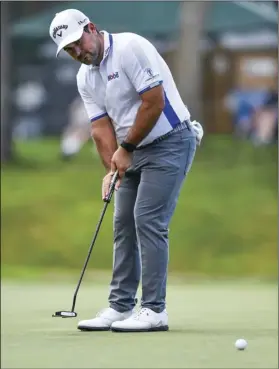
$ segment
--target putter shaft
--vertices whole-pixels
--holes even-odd
[[[113,176],[110,185],[108,194],[104,200],[105,204],[103,209],[92,240],[88,252],[88,254],[84,263],[80,277],[76,288],[74,293],[71,312],[61,311],[57,312],[51,316],[56,317],[64,317],[62,318],[76,317],[77,315],[78,314],[74,312],[75,308],[76,300],[79,289],[86,269],[88,263],[90,258],[91,254],[93,248],[98,234],[105,214],[109,203],[110,203],[115,187],[118,177],[118,171],[116,171]]]

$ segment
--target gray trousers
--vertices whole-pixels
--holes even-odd
[[[114,241],[113,274],[110,286],[109,304],[111,308],[121,312],[133,309],[136,303],[135,299],[140,280],[142,284],[142,291],[141,306],[150,308],[156,312],[161,312],[165,309],[167,276],[169,253],[168,227],[175,209],[181,187],[193,161],[196,149],[196,140],[194,132],[189,128],[173,133],[173,134],[160,142],[134,152],[132,166],[127,170],[120,187],[115,194],[114,221]]]

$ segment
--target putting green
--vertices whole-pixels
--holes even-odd
[[[48,282],[40,283],[2,281],[2,344],[1,367],[6,368],[217,368],[278,368],[277,286],[249,282],[180,283],[170,282],[168,292],[169,332],[143,333],[80,332],[76,329],[77,319],[69,319],[51,318],[52,313],[57,310],[70,309],[72,296],[76,284]],[[91,284],[87,282],[81,286],[76,308],[79,319],[90,318],[99,309],[106,305],[108,287],[105,283]],[[244,351],[237,351],[234,346],[235,339],[244,337],[248,342],[248,348]]]

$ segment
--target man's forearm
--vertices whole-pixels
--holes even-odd
[[[118,146],[117,143],[114,130],[110,121],[103,121],[98,124],[97,122],[92,125],[92,130],[91,135],[96,145],[97,150],[103,164],[107,172],[109,172],[111,168],[111,159]]]
[[[117,144],[107,142],[106,138],[102,137],[104,138],[96,139],[94,139],[97,149],[98,152],[102,162],[107,172],[109,172],[111,168],[111,159],[114,153],[117,149]]]
[[[125,141],[134,145],[138,145],[150,132],[157,122],[162,112],[163,108],[159,106],[156,106],[143,102],[142,103],[138,110],[135,121],[133,125],[130,129],[125,139]]]

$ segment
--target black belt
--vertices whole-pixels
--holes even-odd
[[[152,142],[145,145],[140,146],[136,148],[136,150],[140,150],[150,146],[151,145],[158,143],[162,141],[173,134],[182,130],[187,129],[190,131],[191,131],[190,124],[190,120],[185,120],[177,125],[175,128],[163,135],[157,138],[153,141]]]

